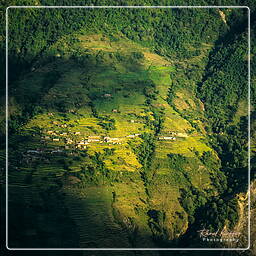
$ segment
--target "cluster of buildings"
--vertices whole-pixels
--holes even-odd
[[[27,150],[25,154],[28,155],[40,154],[47,153],[52,153],[50,154],[57,153],[61,153],[64,151],[58,148],[52,149],[48,149],[46,150],[42,148],[36,148],[38,149],[28,150]]]
[[[57,148],[51,149],[38,148],[36,149],[31,149],[27,150],[23,153],[22,154],[23,158],[22,162],[29,164],[33,162],[38,160],[46,162],[50,162],[49,161],[46,157],[45,158],[46,154],[57,154],[65,152],[61,149]]]
[[[106,136],[105,137],[97,135],[91,136],[89,136],[78,141],[75,137],[70,138],[68,135],[78,136],[82,133],[78,131],[70,132],[69,134],[66,132],[61,132],[49,130],[50,131],[46,131],[47,135],[40,138],[45,139],[49,139],[55,142],[61,141],[63,137],[66,145],[70,145],[74,144],[76,148],[85,148],[91,143],[104,143],[121,144],[125,137],[128,138],[134,138],[139,136],[142,134],[137,133],[128,135],[122,138],[114,138]],[[172,131],[167,132],[168,135],[163,135],[158,137],[158,140],[173,141],[174,141],[179,137],[187,137],[189,136],[185,133],[176,132]],[[67,150],[70,147],[66,146]]]
[[[64,148],[67,149],[74,147],[80,149],[86,149],[90,143],[99,143],[122,144],[126,137],[128,139],[138,137],[142,134],[137,133],[128,135],[123,137],[115,138],[110,137],[106,136],[105,137],[96,135],[92,136],[88,136],[85,138],[81,138],[81,132],[77,131],[69,132],[48,130],[46,135],[41,137],[42,141],[48,140],[52,140],[53,142],[57,142],[64,141]],[[172,131],[168,131],[165,135],[158,136],[158,140],[163,141],[173,141],[177,140],[177,137],[188,137],[187,133],[183,133]],[[69,125],[65,124],[61,124],[56,121],[51,121],[51,123],[59,127],[65,128]],[[113,94],[107,93],[101,96],[105,98],[111,98]],[[129,121],[132,123],[140,122],[137,120],[133,120],[133,119]],[[116,109],[112,109],[112,112],[118,113],[119,111]],[[47,114],[50,116],[53,116],[52,112]],[[37,154],[37,151],[29,152],[32,153]]]
[[[167,136],[163,136],[158,138],[160,140],[176,140],[176,137],[169,136],[171,137]]]
[[[158,136],[158,140],[162,140],[173,141],[177,140],[177,138],[185,138],[189,136],[185,133],[170,131],[165,134],[169,134],[167,135],[163,135],[159,137]]]
[[[88,136],[79,140],[77,136],[81,135],[81,132],[77,131],[71,133],[49,130],[45,132],[48,134],[46,135],[41,137],[42,141],[49,140],[56,142],[64,141],[65,144],[64,149],[68,149],[73,145],[77,148],[82,149],[86,149],[88,144],[93,143],[105,143],[118,144],[122,144],[125,138],[134,138],[139,136],[142,135],[138,133],[134,134],[131,134],[124,137],[113,137],[105,136],[105,137],[97,135],[92,136]],[[67,136],[69,135],[73,135],[73,137]]]

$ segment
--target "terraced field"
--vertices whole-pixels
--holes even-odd
[[[10,235],[10,247],[20,246],[26,239],[28,247],[43,246],[42,242],[46,236],[53,237],[58,236],[59,240],[47,240],[48,246],[57,247],[65,246],[76,247],[116,247],[117,242],[120,247],[155,247],[157,238],[163,238],[167,241],[174,239],[185,233],[188,227],[188,214],[180,202],[182,189],[192,186],[202,193],[213,194],[214,185],[211,179],[213,171],[200,160],[206,151],[211,154],[213,159],[218,160],[206,137],[203,127],[195,129],[190,120],[186,119],[178,109],[190,108],[178,99],[188,92],[181,89],[177,91],[174,105],[169,104],[168,98],[173,84],[172,75],[178,72],[173,61],[162,57],[120,35],[113,40],[101,34],[83,35],[75,34],[76,43],[71,46],[62,39],[50,48],[49,52],[57,52],[52,62],[36,69],[17,84],[17,93],[23,101],[28,94],[40,98],[40,107],[38,111],[10,141],[10,166],[9,185],[11,210],[24,209],[22,213],[31,217],[22,223],[27,231],[22,238],[17,239],[15,214],[10,216],[10,223],[14,223],[13,231]],[[199,103],[191,96],[188,103],[195,108],[200,108]],[[40,228],[47,220],[50,228],[45,230]],[[48,73],[56,75],[56,79],[47,80]],[[155,218],[153,212],[164,216],[161,220]],[[32,240],[39,236],[42,240]],[[108,238],[102,235],[108,232]],[[179,158],[183,159],[180,166]],[[29,87],[30,92],[24,90]],[[203,49],[202,54],[207,50]]]

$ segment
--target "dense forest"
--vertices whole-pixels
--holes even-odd
[[[110,236],[115,242],[115,231],[123,238],[123,247],[224,247],[228,245],[216,242],[205,244],[198,240],[198,229],[206,227],[212,232],[226,228],[246,232],[246,223],[241,229],[241,204],[246,210],[246,202],[241,200],[248,188],[248,89],[251,96],[251,177],[255,179],[255,64],[255,10],[249,1],[214,1],[214,5],[247,5],[251,7],[251,88],[248,87],[248,8],[229,9],[145,8],[126,8],[23,9],[10,8],[8,12],[9,32],[8,44],[9,112],[8,129],[9,137],[10,181],[13,187],[29,187],[31,192],[23,192],[23,188],[11,189],[9,206],[11,223],[10,241],[13,248],[24,244],[31,248],[31,239],[36,238],[34,246],[67,247],[104,247],[91,242],[84,242],[82,223],[84,219],[76,212],[84,210],[97,214],[96,206],[107,209],[104,216],[111,210],[117,231],[111,229]],[[1,109],[1,160],[4,160],[5,128],[5,111]],[[31,0],[29,5],[70,5],[70,1]],[[5,62],[5,31],[1,30],[0,57],[2,67]],[[86,5],[117,5],[116,1],[86,1]],[[19,208],[24,210],[19,228],[17,227],[16,212]],[[82,145],[99,140],[105,148]],[[137,1],[136,5],[158,5],[156,1]],[[55,232],[48,227],[58,219],[66,223],[62,226],[56,223]],[[28,5],[27,1],[10,1],[5,5]],[[205,5],[210,4],[202,1],[187,1],[188,5]],[[247,239],[244,234],[239,247],[245,248]],[[119,1],[119,5],[132,5],[134,1]],[[104,229],[96,222],[96,230],[100,233]],[[3,69],[0,82],[4,86],[5,78]],[[74,5],[85,5],[85,1],[75,1]],[[108,143],[115,136],[121,141]],[[183,1],[176,1],[174,5],[184,5]],[[1,95],[5,95],[5,87],[1,86]],[[1,104],[5,105],[5,97],[1,96]],[[62,136],[66,136],[65,143],[61,145]],[[36,219],[38,223],[31,223],[30,217]],[[48,223],[45,228],[40,228],[44,221]],[[26,229],[27,233],[23,238],[19,238]],[[55,243],[49,237],[58,237]],[[171,138],[172,142],[165,142],[165,138]],[[67,230],[72,230],[68,239]],[[163,252],[158,254],[151,255],[168,255]],[[169,5],[165,1],[160,5]],[[2,7],[1,15],[6,11]],[[68,141],[74,141],[75,147]]]

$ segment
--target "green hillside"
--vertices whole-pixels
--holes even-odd
[[[122,247],[126,248],[189,247],[237,247],[237,244],[204,242],[198,238],[198,229],[206,228],[213,232],[221,229],[237,230],[242,217],[239,208],[241,201],[240,193],[246,193],[248,160],[247,107],[247,53],[246,9],[95,9],[85,10],[10,9],[10,32],[9,139],[9,247],[103,248]],[[1,116],[1,129],[4,130],[4,112]],[[38,2],[34,4],[48,4],[47,0]],[[18,220],[16,211],[21,211],[22,215]],[[246,238],[241,247],[246,247]],[[4,157],[4,148],[0,154]]]

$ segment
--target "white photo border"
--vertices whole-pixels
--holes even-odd
[[[67,250],[74,251],[139,251],[173,251],[177,250],[192,251],[201,250],[199,251],[237,250],[244,251],[250,249],[250,183],[251,179],[250,174],[251,167],[250,160],[251,155],[250,148],[250,133],[251,125],[250,110],[251,106],[250,89],[251,76],[250,69],[250,60],[251,44],[250,40],[251,36],[250,12],[250,8],[247,6],[94,6],[90,6],[10,6],[6,8],[6,185],[6,205],[6,248],[12,251],[21,250],[50,251],[48,250],[57,251]],[[9,9],[18,9],[20,8],[29,8],[48,9],[59,8],[57,9],[66,8],[73,9],[77,8],[90,9],[103,9],[112,8],[119,9],[123,8],[130,9],[135,9],[164,8],[168,9],[181,8],[196,9],[194,8],[208,9],[206,8],[225,9],[229,8],[238,9],[248,9],[248,234],[247,238],[248,242],[248,246],[245,248],[178,248],[10,248],[8,245],[8,31],[8,13]]]

